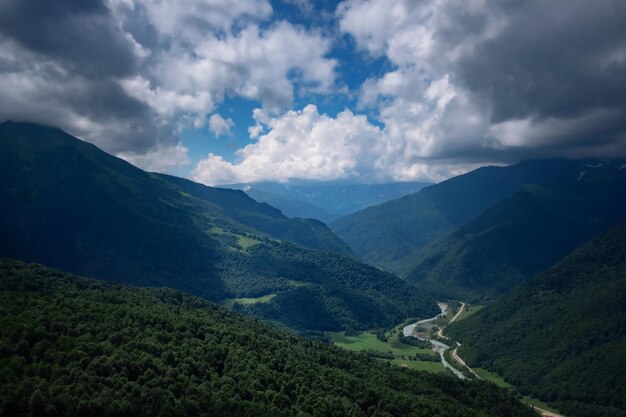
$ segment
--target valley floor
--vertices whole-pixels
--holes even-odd
[[[383,334],[376,334],[372,332],[366,332],[355,334],[347,334],[343,332],[329,332],[328,335],[337,346],[353,351],[363,352],[382,361],[386,361],[403,367],[436,373],[452,372],[461,378],[465,378],[488,381],[508,390],[514,390],[516,387],[508,383],[498,375],[485,369],[479,368],[474,369],[467,365],[458,353],[458,349],[461,344],[450,339],[445,333],[446,327],[454,321],[461,320],[480,310],[482,305],[468,305],[463,302],[451,302],[447,303],[439,302],[442,313],[435,317],[415,322],[410,321],[398,325]],[[548,405],[537,399],[523,396],[520,400],[530,406],[544,417],[565,417]],[[418,346],[413,346],[402,342],[402,336],[407,337],[411,336],[425,343]],[[451,349],[441,341],[448,341],[456,346]],[[457,311],[449,318],[449,310]],[[451,367],[457,367],[462,371],[447,369]],[[452,364],[446,362],[446,357],[451,358]],[[432,347],[426,344],[433,343]]]

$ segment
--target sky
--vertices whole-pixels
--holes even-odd
[[[370,183],[417,180],[438,181],[485,164],[507,164],[530,158],[626,157],[626,1],[622,0],[327,0],[1,0],[0,5],[0,120],[26,121],[56,126],[146,170],[180,175],[208,185],[266,181],[331,181]]]

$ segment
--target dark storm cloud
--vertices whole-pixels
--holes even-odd
[[[0,5],[0,33],[32,51],[36,51],[56,60],[67,66],[71,66],[73,71],[86,75],[101,76],[122,76],[133,72],[137,64],[137,59],[133,51],[133,46],[116,25],[109,10],[102,1],[92,0],[5,0]]]
[[[148,105],[128,95],[118,82],[119,78],[131,76],[136,73],[139,63],[135,45],[120,28],[110,10],[102,1],[88,0],[6,0],[0,3],[0,83],[3,93],[0,103],[0,118],[44,123],[61,127],[74,134],[93,141],[110,152],[146,152],[162,137],[154,122],[155,116]]]
[[[509,20],[507,25],[497,37],[483,42],[468,56],[459,63],[456,73],[469,89],[485,99],[491,107],[492,122],[497,123],[512,119],[532,118],[539,120],[552,117],[561,118],[575,118],[589,112],[604,109],[626,111],[626,3],[622,0],[606,0],[588,1],[584,0],[550,1],[537,0],[501,3],[498,11]]]

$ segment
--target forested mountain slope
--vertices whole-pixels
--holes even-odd
[[[450,335],[463,343],[459,353],[471,365],[485,367],[496,371],[525,392],[554,403],[567,415],[579,417],[626,416],[626,386],[623,382],[626,374],[626,223],[622,223],[597,237],[575,251],[555,267],[540,274],[521,288],[466,319],[452,325],[447,330]]]
[[[532,411],[492,384],[460,381],[454,377],[422,373],[381,363],[367,357],[301,338],[227,311],[203,300],[168,289],[141,289],[77,277],[39,266],[4,260],[0,264],[0,415],[5,416],[263,416],[395,416],[532,417]]]
[[[603,175],[571,183],[539,186],[526,186],[442,240],[424,248],[415,255],[416,268],[407,275],[407,280],[440,296],[473,301],[496,298],[508,292],[539,272],[553,265],[573,250],[601,231],[626,218],[626,170],[620,168],[620,163],[606,164]]]
[[[287,324],[303,328],[336,329],[348,325],[359,328],[386,326],[414,315],[423,317],[437,310],[434,301],[394,276],[363,265],[351,258],[349,248],[324,225],[316,220],[288,219],[275,208],[256,202],[240,191],[212,188],[174,177],[147,173],[59,130],[37,125],[8,122],[0,125],[0,256],[38,262],[72,272],[144,286],[166,286],[188,291],[215,301],[227,298],[271,296],[302,290],[303,285],[323,295],[305,306],[281,305],[279,313],[292,318]],[[324,323],[318,317],[328,311],[341,311],[340,321]],[[365,299],[370,310],[364,315],[360,305],[345,301],[352,297]]]
[[[412,254],[420,248],[442,237],[471,220],[504,198],[511,195],[525,184],[547,184],[574,181],[584,172],[595,170],[591,166],[598,166],[598,161],[592,160],[579,161],[554,159],[527,161],[507,167],[484,167],[425,188],[416,193],[373,207],[368,208],[331,222],[330,227],[341,238],[365,261],[405,275],[410,271]]]

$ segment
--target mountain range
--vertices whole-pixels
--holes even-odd
[[[31,124],[6,122],[0,125],[0,256],[43,263],[69,272],[144,286],[168,286],[220,302],[227,299],[256,298],[268,302],[269,309],[255,309],[254,305],[241,308],[282,324],[307,330],[384,327],[410,316],[427,316],[437,310],[433,299],[394,276],[357,262],[349,248],[322,223],[315,220],[289,219],[269,205],[256,202],[240,191],[212,188],[174,177],[145,172],[57,129]],[[299,305],[283,303],[285,297],[301,297],[311,295],[310,301]],[[333,321],[321,319],[333,316]]]
[[[502,167],[490,166],[481,168],[422,189],[418,192],[380,205],[368,208],[336,220],[329,224],[332,230],[353,249],[355,253],[367,262],[404,275],[408,273],[414,265],[412,258],[417,250],[445,236],[481,214],[486,210],[507,197],[511,196],[523,186],[529,184],[540,185],[574,181],[585,172],[590,171],[600,162],[596,160],[578,160],[549,159],[526,161],[510,166]]]
[[[626,170],[620,168],[621,162],[614,161],[605,163],[577,181],[546,185],[527,185],[444,238],[417,251],[411,259],[416,265],[405,279],[441,297],[474,301],[496,298],[508,292],[539,272],[555,264],[573,250],[601,231],[626,218]]]
[[[236,185],[246,191],[211,187],[173,176],[146,172],[58,129],[34,124],[6,122],[0,125],[0,257],[40,263],[72,273],[114,282],[102,282],[12,260],[0,260],[0,351],[0,415],[136,415],[159,409],[183,415],[211,409],[211,415],[528,415],[532,412],[495,386],[403,370],[309,340],[238,314],[242,313],[285,328],[316,336],[325,331],[375,331],[379,335],[412,317],[431,317],[439,311],[434,300],[460,300],[487,304],[482,310],[449,326],[445,333],[462,344],[458,351],[468,363],[498,373],[522,395],[531,395],[551,403],[571,417],[625,417],[623,380],[626,369],[626,164],[621,160],[533,160],[506,167],[485,167],[425,188],[419,183],[387,185],[257,184]],[[326,224],[322,221],[367,204],[376,204]],[[139,411],[134,398],[153,398]],[[212,303],[230,306],[233,313]]]

